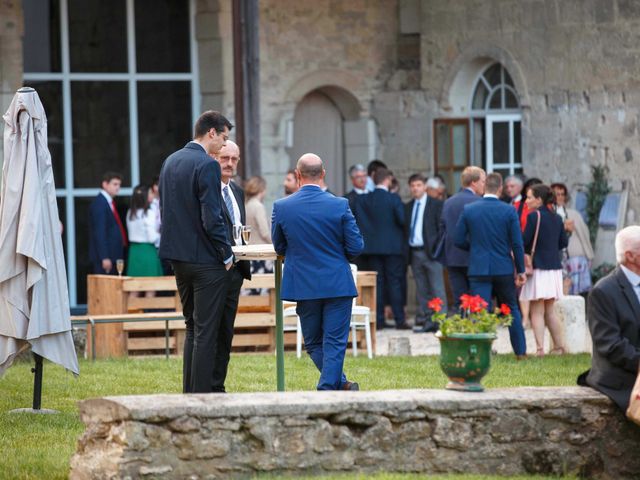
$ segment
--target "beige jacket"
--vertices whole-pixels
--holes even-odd
[[[580,213],[576,210],[568,208],[565,208],[568,219],[573,220],[575,228],[570,237],[567,249],[569,257],[583,256],[590,260],[594,259],[594,252],[590,240],[589,231]]]
[[[264,206],[260,201],[256,195],[247,201],[245,205],[246,213],[246,224],[252,227],[252,244],[272,244],[271,237],[270,223]]]

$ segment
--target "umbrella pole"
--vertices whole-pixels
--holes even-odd
[[[35,363],[35,367],[31,369],[34,374],[33,406],[33,410],[41,410],[42,381],[43,367],[43,360],[41,356],[35,353],[34,352]]]

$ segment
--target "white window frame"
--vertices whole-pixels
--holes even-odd
[[[197,42],[195,35],[195,15],[196,9],[195,0],[189,0],[190,48],[190,73],[136,73],[135,22],[135,0],[126,0],[126,15],[128,72],[118,73],[79,73],[70,71],[68,10],[68,0],[60,0],[60,24],[61,72],[24,73],[25,83],[29,81],[60,81],[62,85],[63,107],[65,188],[56,188],[56,196],[66,200],[66,222],[64,226],[66,235],[66,255],[70,303],[72,307],[84,307],[77,304],[77,272],[76,249],[75,199],[95,196],[101,188],[74,188],[74,164],[72,139],[71,81],[128,81],[129,98],[130,152],[130,171],[128,172],[132,187],[121,188],[121,195],[131,195],[133,186],[140,183],[137,96],[137,81],[191,81],[192,124],[199,115],[201,100],[199,85]]]
[[[491,173],[496,169],[508,169],[510,176],[514,174],[516,169],[522,169],[522,163],[515,163],[515,147],[514,124],[519,121],[522,125],[522,114],[488,114],[485,118],[485,153],[487,172]],[[493,154],[493,125],[496,123],[507,123],[509,134],[509,163],[494,163]]]

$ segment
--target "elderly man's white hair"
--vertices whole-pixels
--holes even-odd
[[[504,184],[505,182],[505,184],[509,182],[514,182],[522,186],[524,185],[522,178],[516,175],[511,175],[507,177],[506,178]]]
[[[617,233],[615,240],[616,261],[620,264],[625,262],[625,252],[633,250],[640,250],[640,226],[636,225],[632,225],[624,228]]]
[[[438,189],[442,187],[443,185],[440,179],[439,179],[435,177],[432,177],[427,180],[426,184],[426,188],[433,189]]]

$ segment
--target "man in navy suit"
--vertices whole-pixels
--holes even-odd
[[[428,195],[426,189],[426,180],[420,173],[409,176],[409,185],[413,199],[405,205],[405,234],[409,249],[409,260],[416,286],[416,325],[422,325],[413,329],[414,331],[423,332],[436,332],[438,328],[437,324],[431,320],[432,311],[428,309],[427,304],[429,300],[436,297],[446,300],[446,293],[444,285],[442,264],[435,260],[433,253],[438,243],[443,202]],[[446,304],[442,310],[446,314]]]
[[[347,200],[322,191],[319,185],[325,173],[322,161],[317,155],[309,153],[302,156],[297,163],[296,173],[300,186],[299,191],[274,203],[272,217],[272,240],[277,254],[286,256],[282,284],[282,299],[297,302],[296,310],[300,320],[306,350],[321,373],[317,390],[359,390],[358,383],[348,381],[342,371],[350,327],[352,303],[357,292],[348,260],[360,254],[363,248],[363,240],[349,207]]]
[[[127,239],[124,227],[115,205],[115,198],[120,190],[122,179],[120,174],[113,172],[107,172],[103,176],[101,185],[102,189],[90,205],[89,218],[90,233],[89,238],[89,253],[93,272],[97,274],[116,274],[115,268],[116,260],[125,258],[124,254],[127,243]]]
[[[520,286],[526,281],[523,242],[517,213],[513,207],[499,200],[502,188],[502,176],[498,173],[490,173],[486,179],[484,199],[465,206],[456,227],[455,236],[455,246],[470,251],[468,273],[471,294],[480,295],[490,306],[493,295],[499,304],[505,303],[510,307],[513,320],[509,330],[512,347],[518,359],[523,358],[526,354],[526,342],[516,295],[516,285]],[[517,277],[514,283],[514,261]]]
[[[224,382],[226,378],[231,351],[235,319],[237,311],[242,284],[244,279],[251,280],[250,261],[239,261],[234,264],[234,268],[230,270],[223,312],[218,332],[215,364],[213,379],[213,392],[225,392]],[[246,217],[244,201],[244,190],[231,180],[236,174],[237,166],[240,160],[240,153],[238,145],[231,140],[227,141],[214,159],[221,165],[221,190],[223,202],[223,215],[227,228],[227,233],[232,245],[236,244],[233,235],[233,225],[246,225]]]
[[[208,154],[216,155],[227,141],[231,123],[217,111],[207,111],[200,116],[195,125],[194,140],[165,160],[160,173],[160,197],[163,229],[160,246],[160,257],[170,261],[174,270],[186,324],[183,371],[183,392],[188,393],[203,393],[219,391],[219,383],[214,384],[218,354],[218,337],[223,316],[228,287],[232,275],[233,257],[227,226],[224,217],[221,187],[221,167]]]
[[[462,189],[444,202],[441,220],[441,235],[444,239],[444,251],[440,253],[443,257],[454,298],[456,311],[459,307],[461,295],[469,292],[469,286],[467,272],[469,257],[468,251],[458,248],[454,243],[455,229],[464,207],[468,204],[478,201],[484,193],[486,175],[483,169],[475,166],[469,166],[464,169],[461,175]]]
[[[356,200],[356,207],[355,216],[364,238],[365,245],[363,253],[366,257],[369,267],[377,272],[377,290],[376,313],[377,329],[385,328],[384,308],[385,302],[385,296],[389,300],[394,316],[397,329],[412,329],[405,321],[403,291],[402,286],[405,273],[405,263],[404,206],[399,196],[389,192],[389,186],[394,175],[384,167],[380,167],[373,173],[376,186],[373,192],[359,196]]]
[[[349,168],[349,176],[353,186],[353,189],[343,196],[348,199],[350,207],[353,213],[355,209],[355,202],[358,196],[367,193],[365,189],[368,177],[367,172],[364,166],[360,164],[356,164]]]

